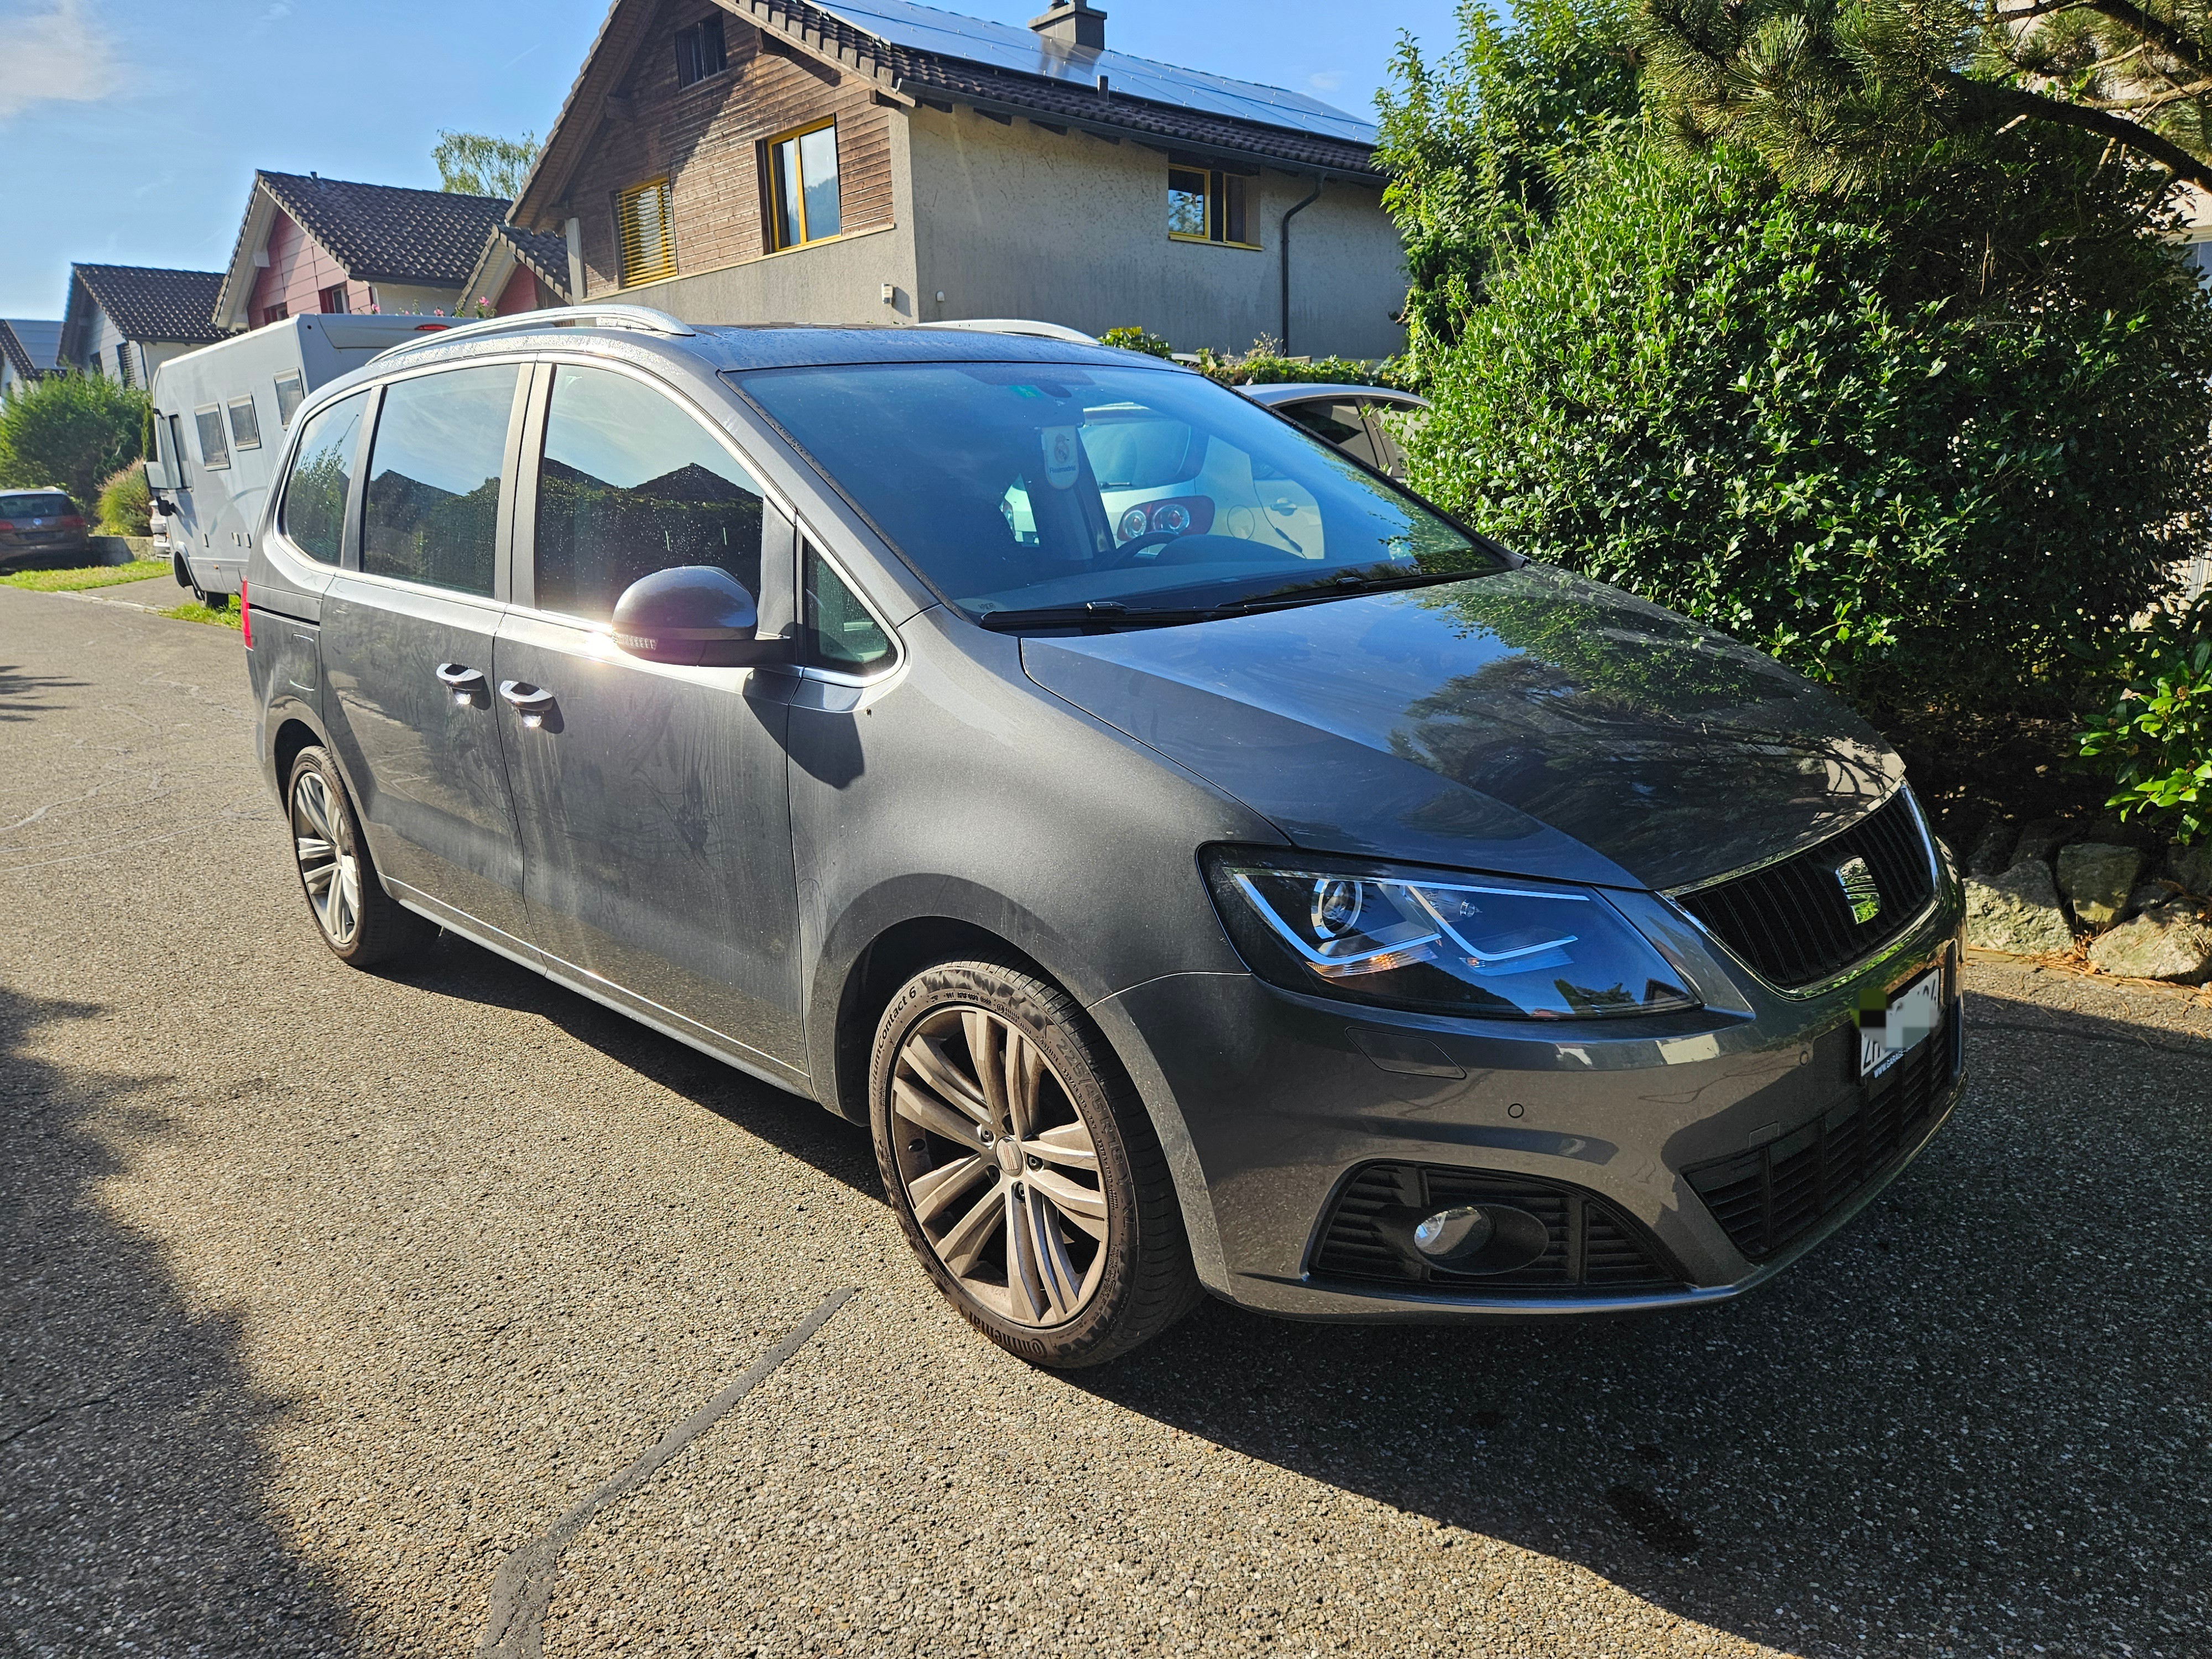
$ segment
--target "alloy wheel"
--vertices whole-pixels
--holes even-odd
[[[297,862],[304,887],[319,926],[333,944],[341,947],[349,945],[360,928],[362,907],[359,865],[343,811],[320,772],[304,769],[295,783],[291,816]]]
[[[1073,1095],[1036,1042],[1003,1017],[977,1006],[935,1009],[910,1031],[898,1052],[890,1088],[898,1172],[911,1212],[944,1267],[977,1304],[1016,1324],[1058,1327],[1076,1316],[1097,1291],[1107,1261],[1110,1224],[1096,1145]]]

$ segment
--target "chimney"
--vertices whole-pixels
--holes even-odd
[[[1103,50],[1106,13],[1092,9],[1086,0],[1054,0],[1049,10],[1029,21],[1028,27],[1046,40],[1066,46]]]

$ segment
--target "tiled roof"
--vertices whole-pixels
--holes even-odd
[[[256,179],[286,212],[340,264],[352,280],[458,288],[468,278],[492,228],[504,219],[509,204],[505,199],[432,190],[367,184],[257,171]]]
[[[57,320],[0,319],[0,355],[4,355],[17,374],[27,379],[36,379],[57,367],[61,323]]]
[[[77,264],[72,266],[73,276],[125,337],[132,342],[212,343],[225,337],[211,320],[215,302],[224,277],[218,272]]]
[[[511,223],[501,223],[496,231],[512,248],[517,259],[565,301],[568,298],[568,274],[567,243],[563,236],[528,230]]]

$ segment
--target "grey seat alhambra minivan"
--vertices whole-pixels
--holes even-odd
[[[954,330],[696,326],[611,307],[496,319],[427,335],[319,392],[298,411],[251,559],[246,616],[261,761],[281,798],[308,908],[333,951],[367,967],[449,930],[870,1128],[890,1202],[922,1265],[965,1317],[1014,1352],[1051,1366],[1106,1360],[1166,1328],[1206,1291],[1253,1310],[1334,1321],[1474,1320],[1652,1310],[1724,1299],[1768,1278],[1859,1211],[1934,1133],[1960,1091],[1959,884],[1887,746],[1833,699],[1764,657],[1641,601],[1515,556],[1287,421],[1176,364],[1052,339]]]

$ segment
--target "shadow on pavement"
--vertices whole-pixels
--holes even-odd
[[[0,991],[0,1630],[14,1637],[10,1655],[337,1653],[347,1650],[344,1613],[320,1568],[289,1553],[263,1492],[274,1471],[261,1429],[287,1406],[247,1381],[234,1316],[189,1308],[154,1240],[109,1218],[93,1188],[118,1166],[106,1141],[118,1133],[149,1141],[165,1128],[143,1102],[152,1080],[52,1064],[23,1052],[34,1032],[89,1018],[103,1010]]]
[[[1112,1401],[1243,1453],[1415,1513],[1578,1564],[1684,1617],[1796,1652],[2205,1655],[2212,1621],[2212,1324],[2204,1317],[2212,1247],[2212,1041],[1977,996],[1968,1011],[1972,1085],[1942,1135],[1894,1187],[1841,1235],[1760,1292],[1696,1313],[1574,1325],[1373,1328],[1285,1324],[1211,1304],[1152,1348],[1076,1382]]]
[[[0,720],[21,721],[52,710],[60,706],[41,699],[44,694],[53,690],[81,688],[85,682],[26,673],[13,665],[0,665]]]
[[[385,970],[396,981],[435,994],[537,1014],[571,1037],[869,1198],[882,1200],[882,1186],[867,1133],[809,1100],[763,1082],[449,932],[421,959]]]

